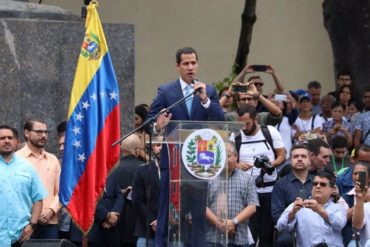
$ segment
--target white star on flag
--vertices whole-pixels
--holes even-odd
[[[76,126],[75,126],[72,131],[72,133],[73,131],[75,135],[82,133],[80,132],[80,128],[79,128]]]
[[[97,96],[95,92],[90,96],[95,102],[97,100]]]
[[[111,94],[110,92],[110,97],[111,101],[112,99],[117,100],[117,98],[118,94],[114,91],[113,90]]]
[[[105,92],[103,90],[101,93],[100,91],[100,95],[103,99],[105,96]]]
[[[79,114],[76,114],[76,118],[77,120],[82,121],[82,120],[84,117],[81,113],[77,113]]]
[[[81,147],[81,142],[76,140],[73,145],[73,147],[74,145],[76,149],[77,148]]]
[[[83,152],[82,154],[78,154],[79,157],[78,158],[79,161],[84,162],[86,160],[85,155]]]
[[[82,105],[82,107],[87,110],[90,105],[89,105],[88,101],[84,101],[86,102],[82,102],[83,107]]]

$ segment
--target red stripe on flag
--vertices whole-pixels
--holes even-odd
[[[112,143],[120,138],[120,128],[119,123],[120,117],[119,104],[118,104],[107,117],[103,128],[97,138],[95,148],[88,160],[85,170],[76,186],[69,203],[67,207],[75,222],[81,222],[79,226],[84,232],[88,232],[89,228],[92,224],[94,220],[94,215],[97,202],[105,186],[107,175],[111,169],[119,159],[120,146],[118,145],[112,147]]]

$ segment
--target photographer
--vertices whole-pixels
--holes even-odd
[[[259,124],[264,125],[271,125],[276,126],[281,120],[282,116],[282,112],[279,107],[272,102],[268,99],[259,93],[256,87],[252,82],[244,83],[237,82],[233,82],[233,84],[231,85],[228,93],[230,94],[230,91],[234,96],[235,101],[238,110],[242,105],[250,105],[256,109],[259,102],[264,105],[264,106],[268,111],[263,112],[259,112],[258,115]],[[237,112],[229,112],[225,114],[225,121],[238,121],[238,116]]]
[[[260,203],[260,207],[257,209],[257,213],[251,219],[251,225],[252,234],[255,239],[259,238],[259,246],[272,246],[274,224],[271,215],[271,193],[277,177],[276,168],[285,162],[285,152],[284,145],[279,132],[273,126],[259,126],[257,119],[257,115],[255,107],[244,104],[238,110],[238,120],[246,124],[241,130],[239,135],[235,137],[235,141],[239,155],[238,169],[246,170],[256,181],[257,190]],[[259,223],[263,222],[263,226]]]

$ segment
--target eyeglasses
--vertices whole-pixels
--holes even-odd
[[[314,182],[311,184],[315,187],[318,187],[316,186],[320,185],[320,187],[325,187],[329,186],[329,183],[321,182]]]
[[[255,82],[253,83],[255,86],[259,86],[261,87],[265,84],[263,82]]]
[[[244,98],[240,98],[239,101],[241,102],[245,102],[255,100],[255,98],[251,97],[242,97]]]
[[[44,134],[47,135],[51,132],[48,130],[29,130],[35,132],[36,134],[40,135]]]

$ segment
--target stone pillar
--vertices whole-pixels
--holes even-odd
[[[56,127],[61,121],[66,120],[71,90],[79,54],[84,35],[84,28],[85,20],[57,7],[7,0],[0,0],[0,101],[1,105],[0,118],[0,124],[6,124],[16,127],[22,136],[25,119],[36,117],[46,121],[52,131],[47,149],[55,153],[57,153]],[[104,24],[103,26],[116,75],[120,89],[121,111],[121,126],[122,132],[126,133],[133,128],[134,114],[134,26],[130,24]]]

